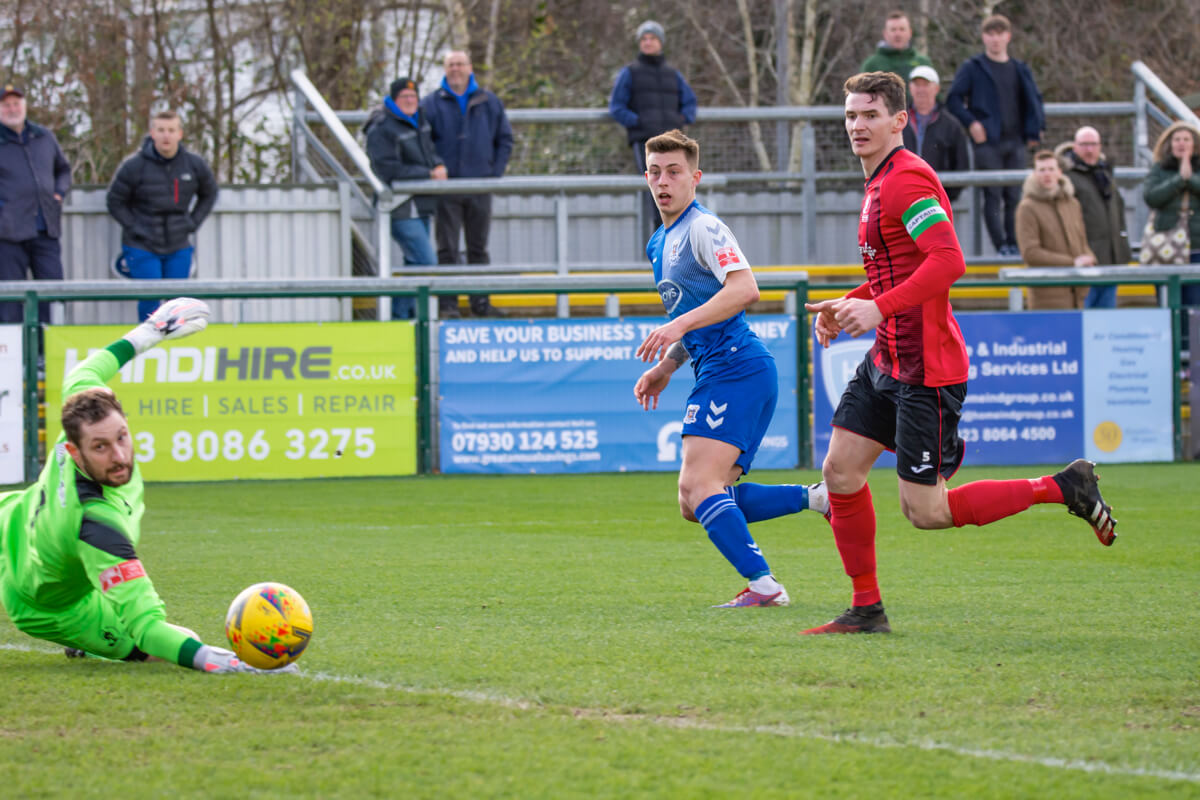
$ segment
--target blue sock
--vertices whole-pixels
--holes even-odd
[[[725,492],[705,499],[693,512],[707,532],[711,541],[740,574],[750,580],[770,574],[770,570],[760,550],[751,537],[745,518],[735,502]]]
[[[747,523],[751,523],[796,513],[808,508],[808,486],[798,484],[766,485],[745,483],[727,487],[727,492],[742,512]]]

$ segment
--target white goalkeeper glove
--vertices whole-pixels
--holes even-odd
[[[221,674],[226,673],[243,672],[265,674],[275,674],[280,673],[299,674],[298,666],[294,663],[276,669],[268,670],[257,668],[245,663],[232,652],[221,648],[203,645],[196,653],[193,659],[193,668],[204,672]]]
[[[164,340],[181,338],[203,330],[206,326],[210,311],[206,303],[195,298],[180,297],[165,302],[145,321],[127,333],[122,337],[133,345],[137,354],[142,354]]]

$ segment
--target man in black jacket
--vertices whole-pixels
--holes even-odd
[[[680,129],[696,120],[697,97],[680,72],[666,62],[663,54],[665,35],[663,27],[656,21],[648,20],[639,26],[636,34],[639,50],[637,59],[621,69],[614,82],[609,105],[609,115],[626,128],[628,141],[632,148],[639,175],[646,172],[645,144],[648,139],[672,129]],[[642,191],[642,240],[647,241],[660,224],[660,215],[653,196],[649,191]]]
[[[173,111],[161,111],[151,118],[150,131],[140,150],[121,164],[105,196],[109,213],[122,227],[122,257],[129,274],[133,279],[185,279],[191,275],[194,247],[190,238],[210,213],[216,201],[218,188],[210,166],[199,156],[182,147],[183,128],[179,115]],[[138,320],[146,320],[160,304],[154,300],[138,301]]]
[[[1059,145],[1055,150],[1064,174],[1072,183],[1081,206],[1089,246],[1100,265],[1127,265],[1132,259],[1125,219],[1125,203],[1114,179],[1112,168],[1102,151],[1101,134],[1093,126],[1083,126],[1076,131],[1072,142]],[[1117,286],[1091,286],[1084,302],[1084,308],[1115,308],[1117,300]]]
[[[974,144],[976,170],[1023,169],[1027,166],[1028,151],[1039,145],[1045,125],[1044,105],[1032,71],[1026,63],[1009,56],[1008,49],[1012,35],[1011,23],[1003,15],[993,14],[983,21],[980,29],[985,51],[964,61],[958,70],[947,94],[946,107],[965,127]],[[996,252],[1003,256],[1020,256],[1015,235],[1015,210],[1021,198],[1021,187],[1017,185],[984,187],[984,221]]]
[[[62,203],[71,185],[70,167],[53,134],[48,129],[27,121],[24,91],[9,83],[0,90],[0,280],[9,281],[26,280],[31,273],[34,280],[61,280],[63,276],[60,241]],[[19,302],[0,303],[0,322],[20,322],[24,315]],[[39,318],[44,324],[48,319],[48,302],[39,305]]]
[[[447,170],[432,141],[432,131],[429,119],[420,114],[417,84],[408,77],[402,77],[392,82],[388,96],[380,107],[372,111],[364,128],[367,152],[372,170],[381,181],[389,185],[394,181],[435,179],[446,180]],[[430,265],[438,263],[430,235],[432,217],[438,204],[434,196],[416,196],[393,209],[391,221],[391,235],[402,248],[405,265]],[[392,308],[392,319],[408,319],[414,316],[415,302],[413,297],[394,297]]]
[[[967,137],[961,125],[936,99],[940,87],[939,76],[933,67],[921,65],[912,69],[909,78],[909,94],[912,100],[907,124],[903,131],[903,139],[906,149],[916,153],[938,173],[970,170]],[[958,186],[945,189],[949,198],[953,202],[961,194],[963,187]]]

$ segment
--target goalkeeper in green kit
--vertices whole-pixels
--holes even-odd
[[[16,627],[31,636],[66,646],[68,655],[86,654],[115,660],[142,661],[152,657],[207,672],[264,672],[242,662],[232,652],[203,644],[193,632],[167,622],[164,606],[135,551],[140,539],[144,486],[138,465],[134,462],[132,438],[121,405],[106,384],[124,364],[164,340],[185,337],[206,327],[209,310],[205,303],[188,297],[167,301],[144,322],[118,340],[87,358],[66,376],[63,387],[62,434],[57,438],[36,483],[24,490],[0,495],[0,601]],[[292,664],[278,671],[297,671]]]

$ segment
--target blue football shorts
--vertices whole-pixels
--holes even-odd
[[[723,441],[738,447],[742,452],[735,463],[747,474],[773,416],[778,396],[778,380],[776,367],[773,358],[759,359],[762,367],[748,374],[730,378],[719,375],[704,378],[697,382],[688,398],[683,423],[682,436],[695,436]]]

